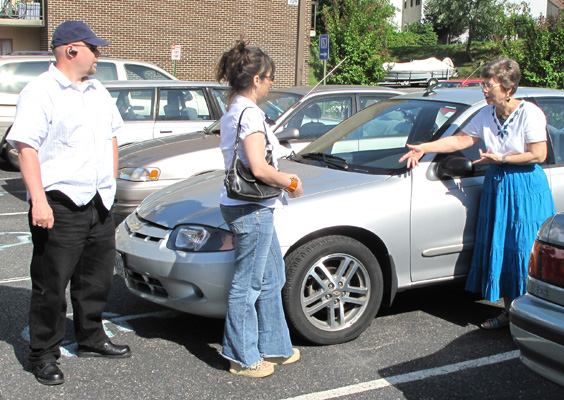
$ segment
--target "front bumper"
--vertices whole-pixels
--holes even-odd
[[[234,251],[216,252],[186,252],[171,250],[165,246],[171,231],[154,225],[145,225],[132,234],[123,222],[116,231],[117,262],[123,262],[123,273],[120,271],[130,292],[149,301],[192,314],[210,317],[223,318],[226,313],[227,300],[234,272],[233,265]],[[122,270],[118,263],[116,270]]]
[[[510,315],[510,328],[513,339],[521,351],[521,361],[528,367],[540,375],[564,387],[564,307],[547,301],[527,293],[514,301],[511,306]]]

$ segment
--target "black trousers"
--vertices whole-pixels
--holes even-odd
[[[47,192],[47,198],[54,215],[54,225],[52,229],[48,229],[32,226],[31,211],[28,216],[33,245],[33,252],[30,269],[32,288],[30,311],[30,350],[29,361],[33,364],[57,360],[60,356],[60,346],[65,336],[67,303],[65,290],[69,283],[73,313],[75,339],[79,345],[96,346],[103,344],[108,340],[103,328],[102,317],[111,285],[115,256],[115,246],[114,225],[111,213],[105,208],[98,193],[86,206],[77,207],[66,195],[58,191]]]

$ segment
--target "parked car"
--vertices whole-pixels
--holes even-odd
[[[521,361],[532,370],[544,377],[554,382],[564,386],[564,214],[560,213],[547,219],[539,230],[530,258],[529,267],[529,274],[526,294],[514,300],[510,309],[510,328],[513,339],[519,348]]]
[[[454,154],[425,154],[417,168],[411,170],[397,160],[406,152],[406,143],[424,142],[457,133],[486,103],[479,88],[442,90],[430,95],[413,93],[382,101],[354,115],[294,155],[279,161],[280,169],[301,176],[305,193],[276,212],[275,224],[287,268],[287,282],[283,290],[283,301],[289,324],[296,333],[317,344],[339,343],[355,338],[370,325],[381,305],[391,305],[397,291],[466,277],[470,265],[478,206],[486,166],[470,163],[479,157],[479,145]],[[130,292],[153,302],[190,313],[223,318],[233,270],[233,238],[221,215],[218,202],[224,171],[216,171],[190,178],[152,194],[116,230],[117,255],[115,268],[124,278]],[[564,91],[520,87],[516,97],[537,103],[547,115],[551,137],[548,160],[543,166],[552,187],[556,210],[564,211]]]
[[[222,116],[227,106],[225,98],[228,86],[213,82],[198,82],[173,80],[165,81],[109,81],[104,84],[114,99],[125,123],[125,127],[122,133],[117,137],[119,146],[167,136],[200,131]]]
[[[223,157],[219,148],[219,133],[220,127],[218,122],[198,134],[185,134],[166,138],[150,140],[121,148],[119,154],[119,168],[116,201],[113,209],[116,221],[120,222],[136,208],[146,196],[169,185],[194,175],[217,169],[224,169]],[[406,92],[402,90],[362,86],[336,85],[328,85],[315,88],[309,86],[273,89],[260,105],[267,115],[277,136],[288,149],[288,153],[299,150],[351,115],[377,102]]]
[[[20,92],[31,79],[48,70],[50,64],[55,61],[53,54],[49,52],[20,52],[17,54],[0,56],[0,133],[2,137],[0,144],[0,156],[11,161],[18,167],[17,152],[9,147],[5,139],[13,122],[15,115],[17,100]],[[176,78],[164,70],[150,63],[134,60],[119,59],[101,56],[97,64],[97,70],[94,77],[102,81],[111,80],[170,80]]]
[[[441,81],[433,88],[436,89],[452,88],[461,87],[478,87],[482,81],[482,79],[456,79],[452,80]]]

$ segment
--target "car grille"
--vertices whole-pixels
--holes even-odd
[[[143,274],[134,271],[125,266],[124,272],[126,281],[128,286],[132,289],[136,290],[143,293],[164,298],[168,298],[168,293],[159,280],[153,277]]]
[[[133,213],[125,219],[125,227],[128,234],[131,238],[141,240],[145,242],[151,242],[158,243],[167,238],[171,231],[158,225],[142,220],[137,217],[137,213]]]

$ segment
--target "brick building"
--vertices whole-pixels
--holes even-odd
[[[309,50],[311,15],[311,0],[35,0],[28,3],[28,15],[23,18],[10,18],[0,15],[0,53],[7,53],[12,51],[47,50],[54,29],[64,20],[75,19],[87,22],[99,36],[111,42],[110,46],[103,49],[103,54],[115,57],[149,61],[172,73],[174,69],[174,63],[171,59],[171,45],[181,45],[181,58],[176,65],[176,76],[181,79],[214,81],[214,68],[223,51],[228,50],[242,34],[251,44],[259,46],[273,58],[276,64],[276,86],[289,86],[308,83],[309,69]]]

